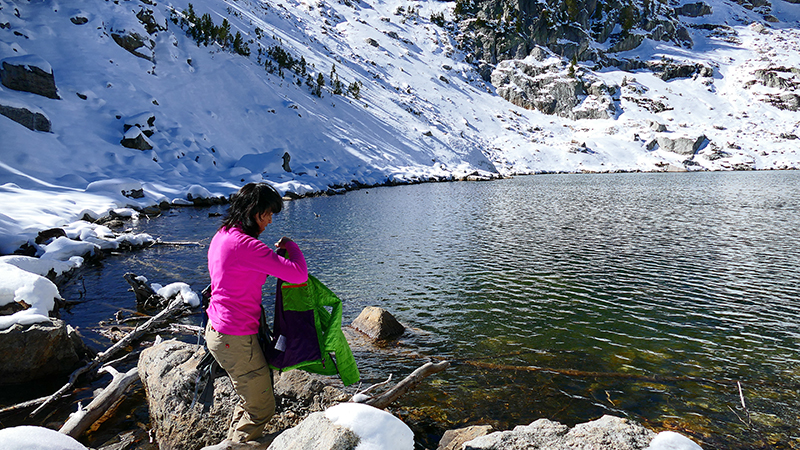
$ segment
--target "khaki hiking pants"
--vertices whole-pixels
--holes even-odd
[[[245,442],[257,439],[262,436],[265,426],[275,412],[275,403],[270,370],[258,343],[257,335],[228,335],[216,332],[209,322],[204,331],[208,348],[222,368],[227,372],[240,399],[235,408],[227,438],[235,442]]]

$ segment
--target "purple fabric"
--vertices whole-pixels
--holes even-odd
[[[290,367],[303,362],[321,359],[321,353],[317,336],[313,309],[304,311],[284,311],[280,280],[276,292],[274,327],[273,333],[276,340],[280,336],[284,336],[285,348],[281,351],[271,347],[267,356],[269,364],[277,368],[283,368]]]

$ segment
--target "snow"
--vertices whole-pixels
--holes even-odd
[[[54,308],[56,298],[61,299],[57,288],[51,281],[44,277],[19,268],[11,264],[0,263],[0,307],[15,302],[23,302],[30,307],[10,315],[0,316],[0,330],[6,329],[16,324],[25,325],[49,321],[48,312]]]
[[[362,438],[355,450],[412,450],[414,446],[414,435],[410,428],[399,419],[388,412],[360,403],[342,403],[329,408],[325,412],[325,416],[335,424],[348,428]]]
[[[52,121],[52,133],[34,132],[0,115],[0,200],[4,206],[0,219],[0,253],[9,254],[41,230],[78,220],[85,214],[97,219],[120,207],[136,210],[165,201],[178,205],[191,205],[189,198],[227,196],[249,181],[269,181],[282,193],[308,194],[355,182],[371,184],[417,179],[461,177],[475,171],[500,174],[628,170],[661,171],[664,163],[680,166],[684,158],[661,150],[648,151],[644,144],[656,135],[648,127],[650,120],[668,125],[668,133],[705,134],[728,155],[715,160],[697,156],[697,170],[728,170],[743,162],[758,169],[800,167],[797,141],[780,137],[800,134],[800,113],[778,109],[763,100],[775,90],[758,84],[745,88],[756,70],[777,62],[787,67],[799,66],[798,8],[785,2],[774,2],[772,14],[780,20],[762,31],[748,25],[762,20],[761,15],[733,4],[711,0],[712,16],[682,19],[689,23],[729,24],[730,36],[689,27],[695,45],[692,49],[647,40],[638,48],[618,56],[698,62],[714,68],[714,78],[664,80],[645,72],[631,73],[609,68],[594,73],[605,82],[620,85],[625,76],[648,88],[644,98],[664,101],[673,109],[654,114],[623,98],[619,102],[623,112],[613,119],[572,121],[518,108],[495,95],[494,87],[484,82],[448,32],[429,21],[434,12],[451,19],[454,4],[429,0],[409,3],[399,0],[360,3],[279,1],[273,3],[192,1],[198,16],[208,12],[219,24],[224,17],[249,41],[250,57],[196,43],[167,18],[188,8],[188,0],[152,5],[135,2],[72,2],[58,7],[47,2],[20,3],[0,0],[0,40],[0,59],[12,58],[52,70],[62,99],[56,100],[0,87],[0,103],[42,112]],[[287,68],[282,76],[264,71],[265,50],[276,45],[306,60],[312,73],[328,76],[334,67],[343,84],[361,82],[360,98],[332,94],[327,90],[318,98]],[[121,147],[125,124],[137,124],[152,131],[153,150],[141,151]],[[111,33],[135,33],[152,40],[136,51],[152,55],[155,62],[133,55],[115,43]],[[135,15],[144,7],[164,29],[149,34]],[[572,140],[587,141],[591,153],[570,153]],[[551,54],[543,63],[527,57],[530,64],[551,64],[560,60]],[[291,172],[283,170],[283,154],[289,153]],[[89,23],[75,26],[69,18],[86,17]],[[129,195],[141,190],[143,198]]]
[[[165,298],[171,298],[180,295],[185,303],[193,307],[198,307],[201,303],[200,299],[197,293],[192,290],[188,284],[181,282],[175,282],[166,286],[162,286],[156,283],[151,284],[151,288],[159,295]]]
[[[0,429],[0,440],[3,444],[3,450],[89,450],[73,438],[57,431],[42,427],[32,426],[19,426]]]
[[[650,444],[645,450],[703,450],[700,446],[688,438],[678,433],[670,431],[665,431],[660,433],[652,440]]]

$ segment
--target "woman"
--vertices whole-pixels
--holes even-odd
[[[250,183],[241,188],[234,198],[222,225],[211,241],[208,253],[208,263],[212,289],[211,299],[207,310],[209,321],[205,333],[208,348],[222,368],[226,370],[241,401],[236,406],[226,441],[220,444],[222,449],[229,443],[233,444],[256,440],[262,435],[265,426],[274,413],[275,407],[270,371],[257,339],[261,309],[261,291],[267,276],[271,275],[291,283],[304,283],[308,277],[306,262],[297,244],[284,236],[274,246],[286,250],[286,258],[279,256],[257,238],[272,221],[272,216],[282,210],[282,197],[266,183]]]

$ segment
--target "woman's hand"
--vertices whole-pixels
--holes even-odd
[[[280,249],[284,249],[286,248],[286,244],[290,242],[294,242],[289,238],[284,236],[276,243],[275,244],[276,247]]]

